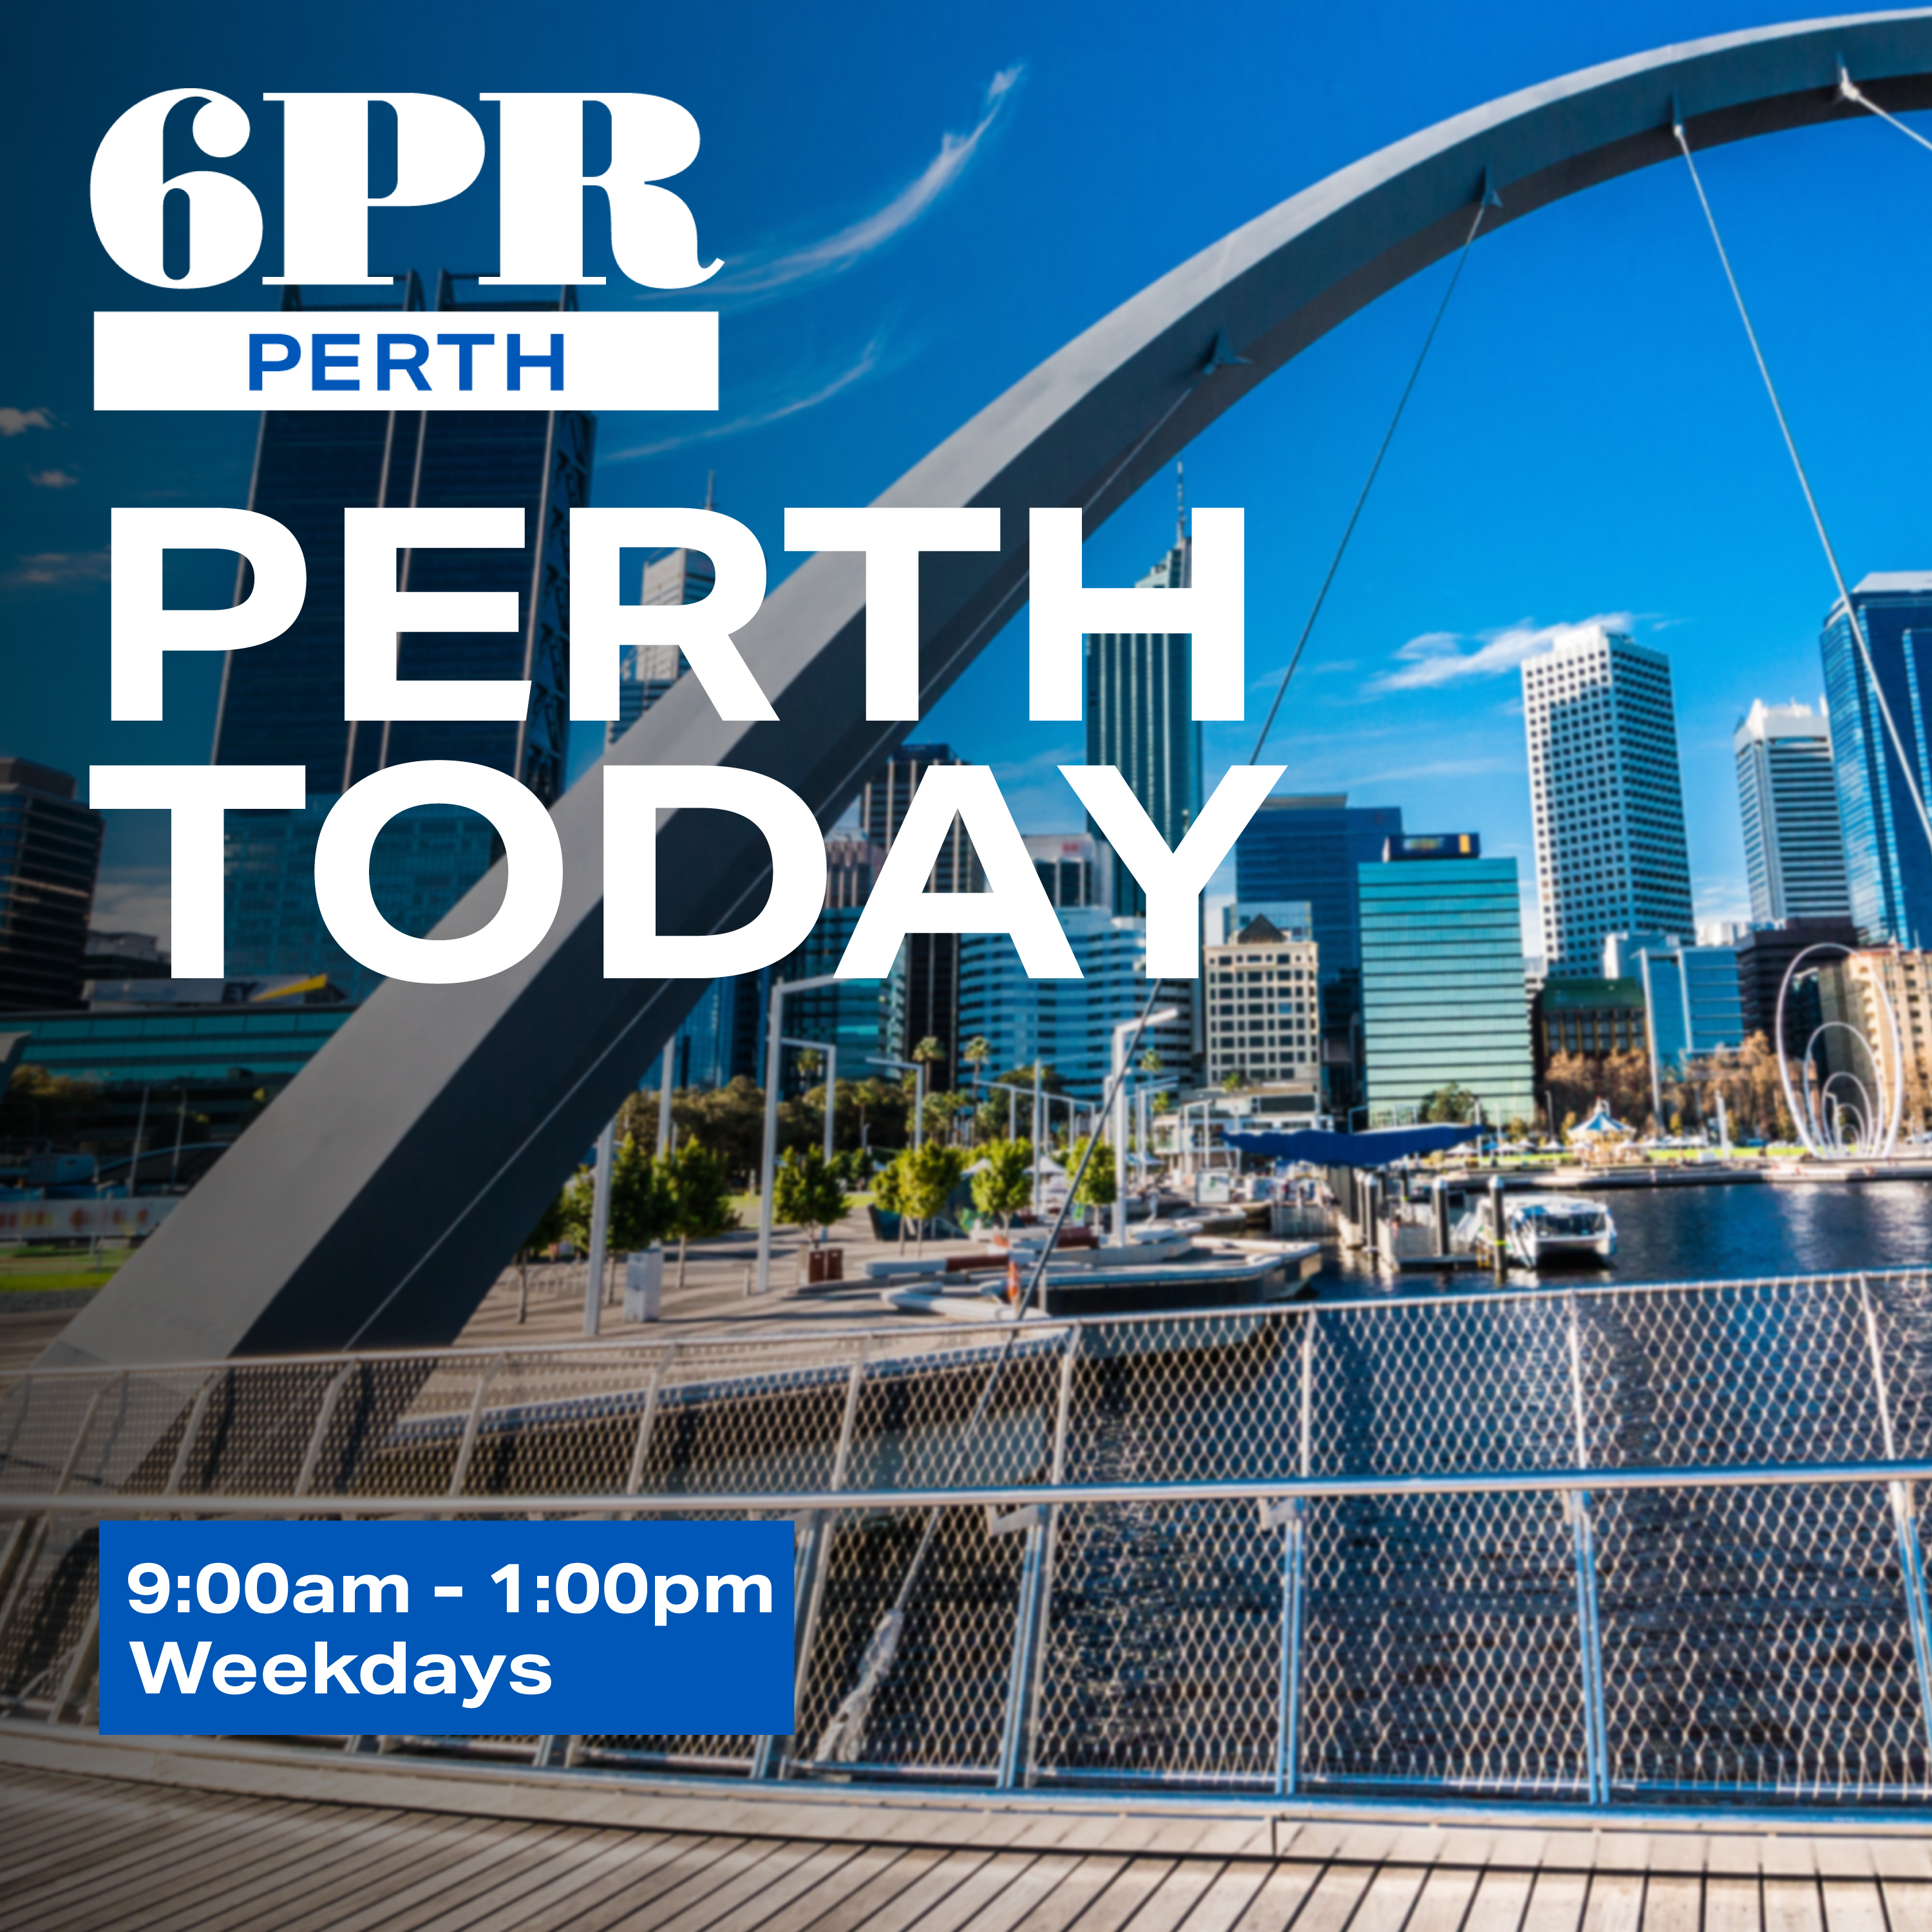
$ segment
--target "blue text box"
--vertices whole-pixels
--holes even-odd
[[[100,1724],[104,1734],[339,1732],[351,1734],[785,1735],[793,1729],[793,1530],[790,1522],[104,1522],[100,1531]]]

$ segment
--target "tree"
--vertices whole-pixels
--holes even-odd
[[[1222,1077],[1220,1084],[1223,1091],[1231,1094],[1240,1092],[1247,1084],[1246,1075],[1240,1070],[1231,1070]]]
[[[666,1168],[628,1134],[614,1154],[612,1166],[608,1242],[613,1252],[640,1252],[664,1239],[670,1232],[675,1205]]]
[[[918,1224],[920,1250],[928,1223],[944,1211],[968,1164],[962,1149],[929,1141],[917,1150],[909,1150],[900,1157],[902,1167],[900,1187],[903,1209]]]
[[[980,1123],[978,1106],[986,1063],[991,1058],[991,1045],[982,1035],[973,1037],[962,1049],[962,1058],[971,1068],[974,1084],[972,1127],[975,1139],[979,1137]]]
[[[700,1142],[722,1161],[729,1174],[756,1177],[762,1155],[764,1098],[760,1086],[742,1074],[723,1088],[709,1090],[682,1089],[674,1097],[674,1116],[680,1143],[694,1138]]]
[[[937,1036],[929,1035],[922,1037],[911,1050],[909,1058],[924,1068],[928,1088],[936,1083],[935,1069],[944,1064],[948,1057],[946,1048]]]
[[[1074,1193],[1075,1202],[1083,1207],[1106,1208],[1112,1204],[1117,1198],[1112,1154],[1110,1144],[1102,1138],[1094,1144],[1092,1156]],[[1089,1145],[1089,1138],[1084,1137],[1073,1143],[1068,1150],[1067,1164],[1070,1172],[1078,1172]]]
[[[774,1180],[773,1216],[778,1221],[805,1228],[811,1245],[817,1247],[830,1228],[843,1216],[849,1202],[838,1174],[817,1150],[788,1152],[780,1162]]]
[[[1028,1208],[1031,1199],[1033,1148],[1029,1140],[1000,1138],[987,1142],[982,1153],[981,1170],[972,1176],[972,1197],[975,1210],[982,1215],[998,1217],[1003,1231],[1010,1229],[1012,1215]]]
[[[730,1202],[730,1173],[723,1160],[695,1140],[686,1142],[664,1165],[672,1204],[669,1232],[679,1240],[677,1287],[684,1286],[688,1245],[690,1240],[710,1238],[738,1224],[738,1216]]]
[[[1157,1049],[1150,1046],[1142,1053],[1138,1063],[1140,1070],[1150,1076],[1162,1070],[1163,1062]]]
[[[881,1212],[890,1213],[897,1216],[898,1249],[902,1255],[905,1244],[908,1214],[906,1207],[905,1172],[910,1151],[906,1149],[894,1156],[874,1177],[872,1192],[873,1202]]]
[[[1474,1121],[1477,1118],[1478,1097],[1469,1090],[1459,1084],[1451,1083],[1430,1092],[1424,1099],[1419,1108],[1420,1119],[1426,1123],[1457,1124]]]

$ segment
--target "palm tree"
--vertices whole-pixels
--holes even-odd
[[[976,1138],[981,1085],[984,1066],[991,1056],[991,1045],[983,1036],[976,1036],[962,1048],[962,1058],[972,1068],[974,1082],[973,1108],[973,1138]]]

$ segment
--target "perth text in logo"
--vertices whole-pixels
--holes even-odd
[[[714,311],[464,310],[454,315],[317,309],[304,304],[298,316],[260,311],[104,312],[95,316],[95,407],[102,409],[290,410],[493,409],[716,410],[718,320]],[[677,290],[703,284],[721,265],[700,261],[695,221],[683,200],[658,183],[689,166],[700,147],[697,122],[676,102],[643,94],[498,93],[481,97],[496,106],[499,189],[499,268],[482,287],[601,286],[607,278],[584,272],[586,191],[599,190],[608,200],[611,254],[623,277],[644,287]],[[446,202],[470,188],[488,157],[484,128],[464,105],[433,94],[398,93],[278,93],[283,134],[283,262],[262,284],[322,288],[389,287],[393,278],[368,272],[368,212]],[[159,290],[200,290],[236,281],[255,268],[264,236],[260,204],[242,181],[214,168],[164,173],[164,131],[173,109],[198,100],[189,132],[201,154],[232,158],[251,138],[249,116],[237,102],[209,88],[182,88],[152,94],[122,114],[100,143],[90,180],[94,226],[106,252],[128,275]],[[395,182],[386,194],[371,193],[369,117],[376,103],[394,111],[397,131]],[[585,170],[584,110],[594,103],[609,114],[610,160],[600,173]],[[186,199],[187,260],[168,273],[163,211],[171,195]]]

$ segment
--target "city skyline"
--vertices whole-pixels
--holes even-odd
[[[701,228],[728,262],[715,290],[732,349],[725,408],[713,424],[614,418],[597,472],[599,503],[700,501],[708,470],[728,464],[730,507],[760,536],[776,580],[800,561],[780,548],[785,502],[870,500],[914,456],[1125,294],[1246,216],[1400,136],[1518,83],[1791,10],[1657,1],[1599,21],[1497,5],[1466,20],[1282,19],[1237,5],[1228,18],[1264,55],[1235,74],[1204,47],[1175,50],[1166,74],[1064,23],[990,8],[930,43],[918,82],[880,91],[874,53],[836,59],[800,24],[771,20],[754,66],[787,82],[752,92],[712,73],[712,35],[687,21],[651,24],[654,84],[692,106],[706,143],[688,183]],[[1510,674],[1552,634],[1599,616],[1672,650],[1698,915],[1744,917],[1749,900],[1727,749],[1738,712],[1755,693],[1815,688],[1817,616],[1830,592],[1686,181],[1658,167],[1502,229],[1480,242],[1277,727],[1299,790],[1406,806],[1416,822],[1468,819],[1525,874],[1528,930],[1538,916]],[[24,212],[23,250],[47,308],[20,315],[0,418],[0,493],[15,540],[0,592],[18,642],[1,692],[20,754],[77,772],[92,762],[205,758],[212,730],[215,666],[172,666],[165,724],[108,726],[104,700],[106,506],[132,500],[243,502],[254,437],[243,419],[88,417],[83,314],[130,293],[86,238],[86,162],[160,31],[136,22],[88,68],[24,104],[15,127],[53,199]],[[1921,268],[1894,248],[1929,188],[1922,162],[1892,131],[1868,122],[1781,136],[1712,154],[1706,171],[1850,574],[1918,563],[1904,457],[1924,403],[1900,388]],[[1245,757],[1442,286],[1440,268],[1392,294],[1292,365],[1189,452],[1196,500],[1246,506],[1250,518],[1250,722],[1204,728],[1205,787]],[[1053,765],[1081,756],[1079,733],[1023,721],[1023,618],[917,728],[996,766],[1027,831],[1077,826]],[[233,33],[221,7],[170,28],[171,53],[239,98],[275,87],[276,35]],[[164,832],[146,815],[115,814],[104,875],[103,922],[153,926]],[[488,203],[374,216],[378,243],[428,270],[486,247]],[[1089,580],[1131,584],[1172,526],[1171,479],[1164,475],[1088,542]],[[1851,314],[1809,273],[1807,243],[1886,254],[1895,296],[1879,314]],[[1323,110],[1268,134],[1242,109],[1297,77],[1354,70],[1372,51],[1378,86],[1326,92]],[[1166,140],[1117,157],[1097,182],[1072,130],[1100,104],[1160,118]],[[1622,463],[1563,460],[1561,490],[1542,482],[1553,454],[1609,446],[1648,422],[1700,459],[1657,466],[1634,490]],[[500,85],[471,48],[429,44],[412,22],[386,20],[385,61],[434,62],[444,88]],[[1560,332],[1525,329],[1548,288],[1646,277],[1672,287],[1670,303],[1567,304]],[[391,85],[344,50],[308,50],[321,86]],[[231,568],[189,560],[184,594],[225,595]],[[530,84],[569,84],[561,52],[535,48]],[[1840,427],[1882,417],[1898,431],[1882,444]],[[641,46],[646,30],[612,14],[613,44]],[[808,140],[831,101],[841,140]],[[800,158],[777,176],[754,159],[782,149]]]

